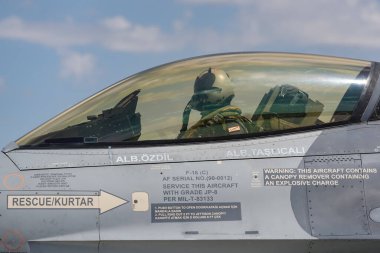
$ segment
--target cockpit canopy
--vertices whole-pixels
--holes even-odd
[[[264,53],[236,53],[199,57],[163,65],[137,74],[111,86],[67,110],[39,127],[18,140],[17,144],[22,147],[41,147],[55,145],[62,145],[126,143],[146,141],[186,141],[215,138],[223,139],[228,136],[251,137],[279,133],[285,130],[296,131],[317,126],[326,126],[336,123],[349,122],[368,82],[371,66],[371,62],[311,55]],[[210,70],[205,89],[202,87],[202,94],[197,94],[199,89],[194,89],[196,77]],[[213,100],[219,99],[219,103],[205,111],[194,110],[194,98],[199,98],[201,102],[211,104]],[[219,77],[211,75],[214,71],[226,73]],[[227,84],[221,79],[229,77]],[[231,97],[223,97],[227,93]]]

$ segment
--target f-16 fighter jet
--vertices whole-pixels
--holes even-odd
[[[293,253],[380,252],[380,64],[376,62],[312,55],[277,53],[230,53],[191,58],[159,66],[129,77],[80,102],[4,148],[0,154],[0,252],[63,253],[106,253],[137,252],[174,253],[180,252],[235,253]]]

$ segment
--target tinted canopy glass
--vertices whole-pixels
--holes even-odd
[[[320,56],[264,53],[245,53],[208,56],[190,59],[161,66],[138,74],[124,80],[104,90],[69,109],[18,140],[17,144],[21,146],[37,146],[66,144],[131,142],[151,140],[206,139],[210,137],[221,137],[233,135],[251,135],[276,132],[286,130],[346,121],[350,119],[353,112],[368,81],[370,66],[369,62]]]

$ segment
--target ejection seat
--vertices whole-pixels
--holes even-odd
[[[288,84],[284,84],[270,89],[263,97],[252,117],[252,121],[254,124],[257,131],[262,132],[283,130],[308,126],[318,123],[318,118],[323,110],[324,105],[318,101],[314,101],[310,99],[307,93],[302,91],[296,87]]]

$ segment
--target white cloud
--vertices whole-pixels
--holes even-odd
[[[91,38],[84,32],[86,31],[85,27],[77,27],[76,25],[69,22],[60,24],[46,23],[40,23],[26,22],[17,17],[10,17],[0,21],[0,38],[15,39],[44,45],[55,48],[63,48],[69,46],[85,45],[91,42]]]
[[[129,21],[124,18],[120,16],[116,16],[116,17],[109,18],[102,21],[103,25],[111,30],[120,31],[131,29],[132,25]]]
[[[30,22],[17,17],[10,17],[0,20],[0,38],[15,39],[39,44],[51,47],[59,51],[64,50],[74,51],[77,46],[98,46],[109,50],[123,52],[165,52],[184,49],[194,49],[198,51],[230,51],[253,50],[259,47],[292,49],[296,52],[298,47],[319,47],[323,46],[380,49],[380,4],[375,0],[322,0],[316,1],[287,0],[176,0],[188,6],[197,5],[219,5],[234,6],[233,10],[237,10],[235,14],[219,22],[227,22],[223,30],[214,27],[212,22],[198,27],[191,20],[199,18],[190,10],[184,13],[179,20],[172,20],[172,32],[165,32],[157,25],[142,25],[131,21],[122,16],[116,16],[103,19],[91,24],[79,23],[72,19],[58,23]],[[74,73],[74,71],[64,71],[64,73]]]
[[[84,77],[92,75],[95,71],[95,58],[93,55],[89,54],[82,54],[74,52],[64,52],[66,53],[62,53],[61,64],[61,76],[64,77],[72,77],[76,79],[80,79]]]
[[[169,51],[176,47],[175,42],[170,35],[164,34],[159,27],[153,26],[144,26],[136,24],[133,24],[121,16],[118,16],[102,20],[101,25],[98,29],[103,31],[102,32],[101,36],[94,39],[106,48],[117,51],[132,52],[154,52]]]
[[[146,26],[135,24],[120,16],[116,16],[102,20],[98,23],[94,24],[88,24],[76,23],[72,20],[67,20],[62,23],[28,22],[18,17],[11,17],[0,20],[0,38],[15,39],[40,44],[61,50],[76,46],[91,45],[99,45],[107,49],[111,50],[129,52],[148,52],[172,50],[175,45],[175,40],[168,35],[163,33],[158,26]]]
[[[159,52],[172,50],[178,47],[176,39],[162,32],[158,26],[145,26],[133,23],[121,16],[117,16],[104,19],[96,23],[89,24],[79,23],[72,19],[67,19],[60,23],[34,22],[26,21],[18,17],[10,17],[0,20],[0,38],[18,40],[37,44],[47,46],[56,50],[61,57],[61,76],[66,78],[71,77],[78,79],[93,74],[96,67],[95,57],[90,54],[83,54],[75,52],[77,47],[93,45],[114,51],[129,52]]]
[[[251,35],[247,39],[252,38],[256,35],[268,42],[277,40],[281,42],[291,43],[295,45],[325,45],[348,46],[358,46],[380,48],[380,23],[375,20],[380,18],[380,6],[375,1],[371,0],[354,1],[350,0],[343,1],[339,0],[304,1],[300,0],[274,0],[272,1],[263,1],[249,8],[245,7],[241,12],[240,24],[246,24]],[[368,9],[368,4],[372,5],[372,9]]]
[[[181,2],[191,5],[210,5],[214,4],[223,5],[233,5],[239,10],[233,22],[235,28],[232,34],[224,31],[209,39],[208,43],[224,47],[229,40],[237,47],[253,48],[258,45],[264,46],[283,45],[291,45],[294,49],[298,46],[339,46],[380,48],[380,4],[375,0],[323,0],[315,1],[293,0],[268,0],[264,1],[258,0],[178,0]]]

